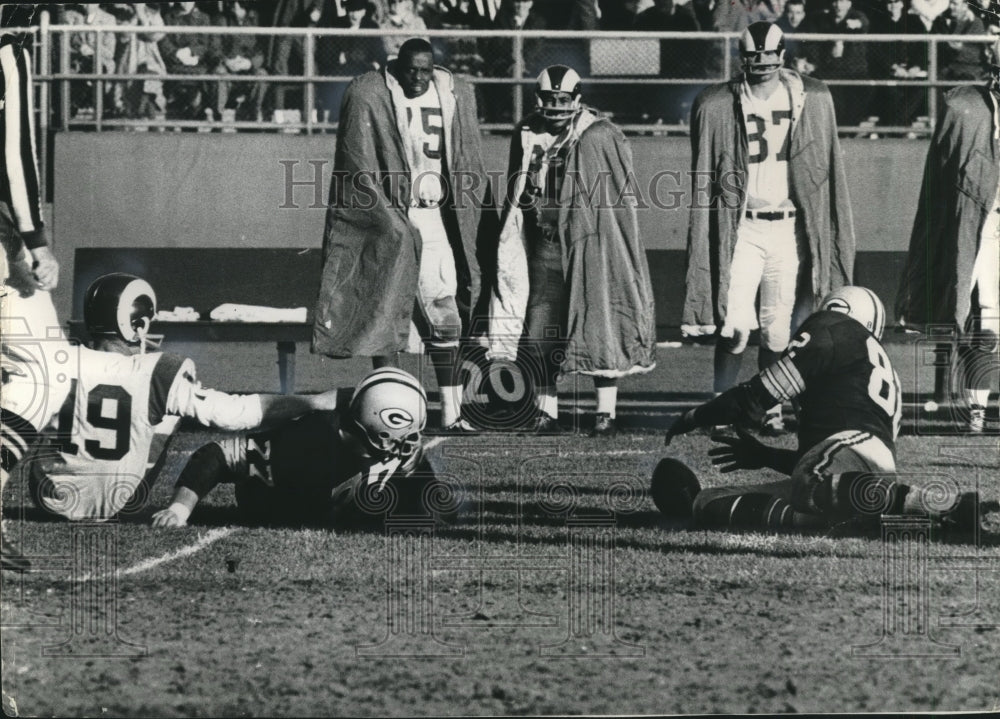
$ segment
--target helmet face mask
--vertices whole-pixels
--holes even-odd
[[[824,297],[820,304],[820,310],[827,310],[840,312],[846,314],[864,326],[876,339],[881,340],[885,325],[886,313],[882,302],[874,292],[864,287],[856,286],[843,286]]]
[[[382,460],[394,458],[405,459],[411,456],[419,449],[422,432],[426,425],[427,417],[427,401],[425,392],[417,379],[405,371],[390,367],[384,367],[368,374],[358,385],[351,400],[348,421],[344,427],[369,456]]]
[[[783,33],[777,26],[766,22],[756,22],[747,27],[740,39],[739,46],[741,60],[748,82],[761,82],[777,75],[784,64],[785,46]]]
[[[148,347],[157,348],[163,336],[149,335],[149,329],[157,310],[156,293],[148,282],[136,276],[125,273],[112,273],[96,279],[87,290],[84,303],[84,315],[85,325],[90,336],[95,339],[117,339],[131,346],[138,346],[143,353]]]
[[[547,123],[564,125],[579,113],[581,106],[581,81],[577,72],[566,65],[553,65],[542,71],[537,78],[535,91],[537,110],[545,119]]]

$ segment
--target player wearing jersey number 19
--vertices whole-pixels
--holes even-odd
[[[44,511],[72,520],[104,520],[142,508],[157,471],[156,464],[178,417],[187,417],[204,425],[226,430],[251,429],[294,417],[315,409],[333,409],[336,405],[336,390],[316,395],[235,395],[204,388],[197,380],[193,361],[175,354],[146,351],[157,346],[148,329],[157,309],[154,289],[144,280],[121,272],[98,278],[89,288],[83,302],[86,329],[98,348],[75,347],[68,394],[39,427],[40,436],[22,459],[34,502]],[[4,411],[4,438],[29,444],[26,430],[34,430],[24,419]],[[5,471],[13,468],[5,453]]]
[[[738,439],[719,438],[727,446],[709,451],[723,472],[768,467],[789,475],[791,479],[754,487],[729,487],[701,490],[693,500],[694,521],[704,526],[747,526],[757,528],[798,528],[820,526],[835,521],[892,514],[932,515],[967,530],[974,527],[978,513],[996,504],[981,503],[977,492],[963,493],[945,507],[936,491],[902,484],[896,477],[895,446],[901,415],[901,395],[898,377],[880,342],[886,315],[880,299],[866,287],[846,286],[827,295],[816,312],[805,321],[778,360],[750,380],[685,413],[667,432],[666,442],[697,427],[736,422],[743,427],[757,423],[766,407],[796,398],[800,404],[798,450],[783,450],[763,445],[740,428]]]

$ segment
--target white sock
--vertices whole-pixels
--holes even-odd
[[[989,389],[972,389],[966,388],[965,392],[967,403],[970,405],[976,405],[987,408],[990,391]]]
[[[442,409],[442,427],[448,427],[459,419],[461,412],[461,404],[462,388],[460,384],[457,386],[441,386],[440,390]]]
[[[768,409],[766,413],[767,417],[766,419],[769,419],[773,417],[782,418],[782,406],[779,404]]]
[[[558,402],[557,395],[553,389],[541,389],[538,396],[539,410],[544,413],[553,418],[558,418]]]
[[[609,414],[611,418],[616,418],[617,385],[604,387],[596,387],[597,401],[597,407],[596,412],[599,414],[603,413]]]

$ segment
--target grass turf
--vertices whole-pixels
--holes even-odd
[[[628,431],[611,440],[578,437],[522,438],[499,434],[444,440],[430,450],[437,472],[454,478],[465,504],[458,522],[422,540],[306,529],[240,527],[229,487],[220,487],[180,530],[152,530],[149,514],[167,502],[171,485],[190,452],[212,435],[187,428],[176,437],[147,510],[118,524],[94,528],[40,520],[13,481],[5,494],[6,527],[40,569],[24,576],[3,573],[3,707],[8,714],[79,716],[237,716],[870,711],[981,710],[995,708],[1000,697],[1000,547],[992,535],[975,544],[932,533],[926,543],[887,544],[878,533],[856,536],[792,535],[691,531],[663,522],[645,493],[650,473],[663,451],[661,430],[698,394],[668,388],[710,386],[710,349],[687,347],[663,352],[655,374],[623,382],[621,419]],[[941,477],[996,500],[997,438],[948,436],[948,420],[917,411],[928,370],[915,359],[913,347],[892,346],[910,404],[898,450],[900,468],[918,482]],[[710,439],[694,433],[677,439],[669,451],[692,466],[706,487],[771,480],[762,471],[719,475],[705,456]],[[272,366],[260,360],[233,374],[222,357],[199,358],[204,380],[227,389],[266,388]],[[346,384],[364,365],[301,359],[300,388]],[[114,538],[115,554],[101,553],[87,580],[72,570],[82,537]],[[563,412],[585,427],[593,403],[588,382],[577,404],[573,385],[562,385]]]

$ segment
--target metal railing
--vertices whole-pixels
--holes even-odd
[[[348,83],[355,76],[318,74],[316,68],[317,41],[323,38],[378,38],[412,35],[406,30],[338,30],[311,28],[263,28],[54,25],[44,12],[38,33],[36,64],[41,128],[97,130],[132,128],[278,131],[311,133],[336,131],[337,123],[330,108],[318,107],[317,86]],[[509,89],[509,105],[498,114],[495,105],[500,94],[492,92],[489,105],[480,108],[484,131],[507,131],[524,112],[525,98],[533,83],[535,69],[527,59],[529,44],[536,57],[549,47],[578,45],[575,57],[590,59],[596,44],[620,43],[625,63],[638,41],[646,51],[647,64],[636,71],[600,74],[583,67],[587,94],[601,95],[611,106],[597,106],[630,133],[687,133],[685,121],[656,121],[654,112],[639,122],[621,108],[636,109],[636,92],[643,92],[638,102],[656,103],[657,92],[691,86],[690,96],[701,86],[729,78],[738,63],[733,54],[738,33],[689,32],[519,31],[427,30],[420,34],[434,41],[510,40],[510,75],[476,75],[468,78],[482,92],[489,87]],[[102,34],[132,35],[154,31],[158,33],[293,37],[302,41],[303,73],[286,75],[172,74],[72,72],[70,37],[75,34],[93,35],[93,68],[104,66]],[[115,83],[139,82],[150,79],[178,83],[255,82],[267,86],[280,83],[302,87],[299,121],[277,123],[270,118],[237,121],[176,119],[167,116],[136,118],[106,116],[106,90]],[[919,126],[851,125],[839,127],[842,134],[873,132],[924,135],[931,131],[939,96],[935,89],[982,82],[978,80],[940,80],[938,43],[956,41],[955,36],[893,35],[789,34],[787,40],[816,46],[824,42],[865,43],[926,43],[928,63],[926,78],[822,78],[829,87],[906,88],[926,93],[924,120]],[[668,64],[671,42],[687,48],[696,41],[722,55],[698,77],[663,77],[663,66],[655,74],[649,70],[649,50],[656,44],[661,64]],[[75,83],[92,83],[92,115],[75,113],[71,103]],[[996,40],[992,35],[962,36],[963,42],[987,45]],[[51,100],[58,93],[58,104]]]

